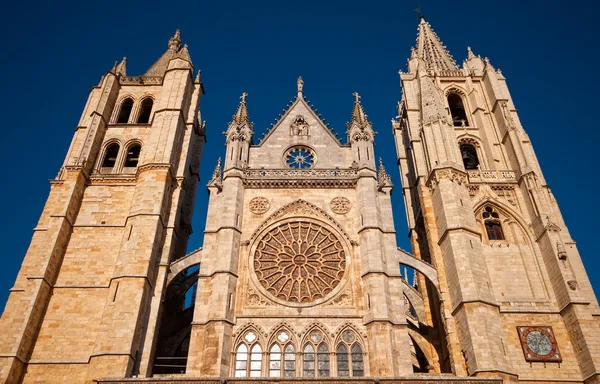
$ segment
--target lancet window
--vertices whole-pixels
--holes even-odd
[[[145,124],[149,123],[150,118],[153,105],[153,99],[149,97],[143,100],[140,105],[140,110],[138,116],[137,122],[140,124]]]
[[[244,336],[244,341],[239,344],[236,350],[235,357],[235,377],[262,377],[262,349],[259,343],[255,342],[257,338],[255,331],[248,331]]]
[[[111,169],[115,167],[120,147],[118,143],[112,143],[106,148],[103,161],[101,167],[104,168],[109,168]]]
[[[117,120],[117,124],[124,124],[128,123],[133,106],[134,102],[132,98],[126,98],[121,104],[118,117]]]
[[[296,354],[294,346],[290,341],[290,337],[288,331],[283,330],[278,333],[275,343],[271,345],[269,356],[269,377],[294,377],[296,374]]]
[[[448,103],[450,110],[454,126],[469,126],[469,122],[467,116],[462,97],[456,93],[450,93],[448,96]]]
[[[337,367],[338,371],[338,376],[345,376],[360,377],[364,376],[364,360],[362,346],[357,342],[355,334],[351,330],[347,330],[342,333],[342,336],[336,350]]]
[[[499,215],[492,207],[488,206],[484,210],[482,214],[487,235],[489,240],[504,240],[505,238],[500,220]]]

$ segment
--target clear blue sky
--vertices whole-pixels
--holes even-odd
[[[207,121],[208,142],[203,158],[190,249],[201,246],[207,199],[205,185],[219,156],[225,151],[223,133],[242,92],[248,92],[248,106],[259,136],[294,96],[297,76],[305,78],[304,92],[342,137],[352,108],[352,91],[360,92],[366,110],[377,131],[376,150],[385,163],[397,187],[393,196],[399,246],[410,249],[390,124],[400,93],[398,70],[406,68],[406,60],[415,41],[418,19],[413,1],[212,1],[183,2],[39,2],[13,1],[4,6],[0,26],[3,38],[0,68],[3,78],[0,100],[3,145],[0,158],[4,171],[4,187],[0,188],[3,266],[0,270],[0,309],[4,306],[49,191],[48,179],[57,175],[90,89],[117,59],[128,57],[128,74],[141,74],[167,49],[167,41],[177,27],[188,45],[195,67],[201,69],[206,94],[201,106],[203,118]],[[600,61],[597,18],[599,7],[596,1],[464,1],[421,0],[423,13],[459,63],[465,58],[467,45],[504,72],[524,126],[532,140],[548,182],[556,196],[596,291],[600,294],[600,264],[595,245],[600,206],[595,200],[599,183],[591,173],[598,154],[597,92],[600,87],[595,67]]]

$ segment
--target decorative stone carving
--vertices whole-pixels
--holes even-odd
[[[347,198],[343,197],[334,197],[336,198],[332,199],[330,203],[331,209],[334,213],[339,214],[345,214],[349,212],[351,208],[351,204],[350,202]]]
[[[249,208],[252,213],[259,215],[265,213],[269,210],[270,206],[269,200],[264,197],[259,196],[252,199],[249,203]]]
[[[259,241],[255,251],[253,266],[258,281],[268,293],[281,300],[294,303],[309,303],[326,297],[339,285],[344,275],[346,267],[346,256],[342,244],[335,234],[323,226],[316,223],[299,220],[278,225],[265,233]]]
[[[440,180],[447,179],[460,185],[467,184],[468,180],[466,173],[452,168],[442,168],[440,169],[435,169],[432,171],[426,184],[433,191],[437,186]]]
[[[352,300],[349,294],[348,293],[344,293],[336,297],[328,303],[326,304],[329,306],[343,307],[347,307],[351,306]]]
[[[567,283],[570,289],[574,291],[577,290],[578,285],[576,280],[568,280]]]
[[[552,327],[546,326],[518,326],[517,328],[526,361],[531,362],[560,362],[562,361],[556,340],[553,333]]]
[[[294,119],[290,126],[290,134],[293,136],[308,136],[309,134],[309,125],[306,121],[303,115],[297,115]]]
[[[269,305],[270,303],[265,300],[260,294],[253,289],[249,287],[248,294],[247,304],[252,307],[263,307]]]

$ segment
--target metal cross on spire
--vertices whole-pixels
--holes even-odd
[[[356,92],[355,92],[352,94],[355,98],[355,102],[358,103],[360,100],[360,95]]]
[[[245,104],[245,100],[248,95],[245,91],[240,97],[242,103],[243,101]]]

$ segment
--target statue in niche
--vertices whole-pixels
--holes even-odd
[[[309,132],[309,125],[306,121],[303,115],[297,115],[292,123],[290,127],[291,129],[291,135],[294,136],[308,136]]]

